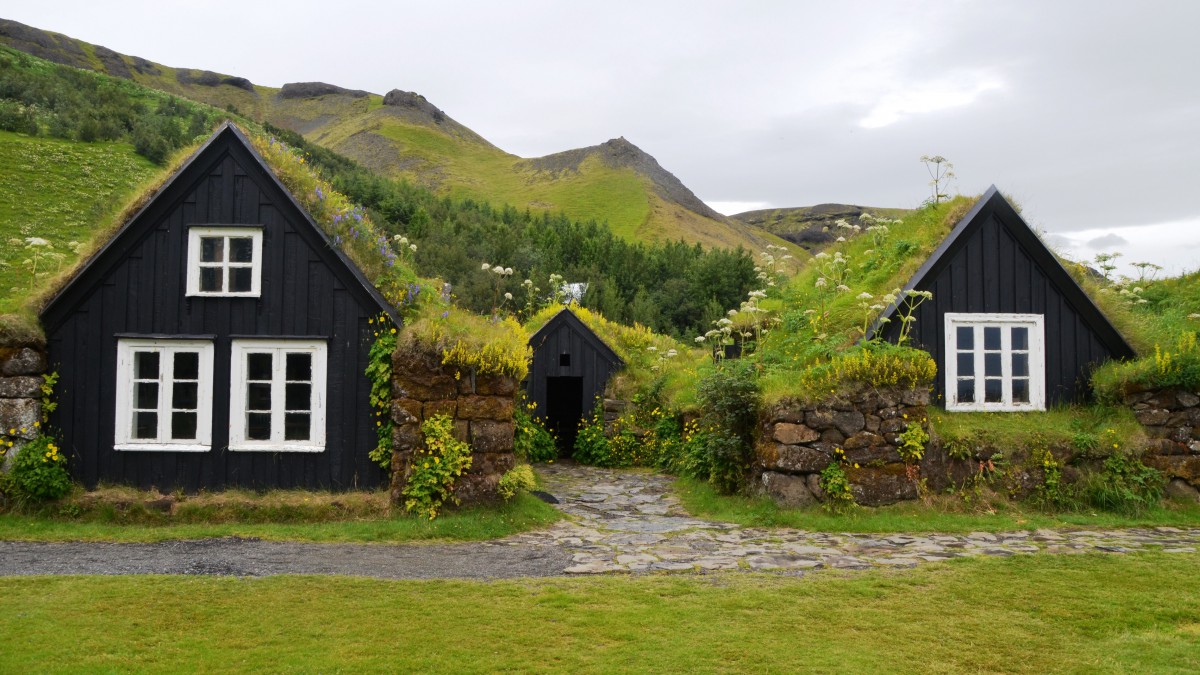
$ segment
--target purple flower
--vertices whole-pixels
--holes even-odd
[[[343,215],[339,213],[340,214],[335,214],[334,219],[333,217],[333,222],[336,226],[343,219]]]
[[[444,318],[448,317],[449,313],[448,309],[447,311],[444,311],[441,316]]]
[[[337,245],[341,245],[342,241],[340,235],[335,235],[335,244]]]
[[[316,189],[316,194],[319,200],[324,200],[324,195],[319,185]]]

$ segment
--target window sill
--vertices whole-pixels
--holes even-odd
[[[325,447],[323,444],[318,446],[308,446],[292,444],[231,444],[228,449],[233,452],[286,452],[309,453],[319,453],[324,451]]]
[[[965,404],[961,405],[946,406],[946,412],[1041,412],[1046,410],[1046,407],[1033,404],[1014,405],[996,404]]]
[[[190,298],[261,298],[261,293],[250,292],[242,293],[222,293],[208,292],[204,293],[200,292],[185,293],[185,297]]]
[[[211,445],[187,444],[149,443],[119,443],[114,445],[114,450],[123,451],[145,451],[192,452],[207,452],[211,450]]]

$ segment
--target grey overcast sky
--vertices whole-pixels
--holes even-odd
[[[503,149],[522,156],[536,156],[624,136],[650,154],[720,212],[832,202],[912,208],[925,198],[927,177],[917,157],[941,154],[956,164],[958,192],[977,195],[993,183],[1022,204],[1026,218],[1065,253],[1082,260],[1102,251],[1122,251],[1124,263],[1148,259],[1177,274],[1200,266],[1200,2],[1163,0],[859,2],[570,1],[422,2],[85,1],[5,2],[1,16],[163,63],[240,75],[264,85],[316,80],[383,93],[395,87],[417,92]]]

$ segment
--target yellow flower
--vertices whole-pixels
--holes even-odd
[[[854,463],[853,467],[856,469],[860,468],[858,463]]]
[[[368,323],[370,324],[374,324],[374,318],[369,318]]]
[[[396,334],[396,332],[397,332],[395,328],[393,328],[390,330],[391,334]]]

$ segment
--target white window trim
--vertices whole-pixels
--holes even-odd
[[[119,339],[117,347],[117,381],[114,449],[122,451],[152,451],[205,452],[211,449],[214,354],[213,342],[206,340],[182,339]],[[160,357],[159,405],[158,409],[160,438],[152,441],[134,438],[132,432],[133,414],[134,354],[138,351],[155,351],[165,356],[184,351],[195,351],[199,353],[197,426],[197,439],[185,441],[175,441],[161,438],[169,427],[170,411],[168,388],[174,377],[168,377],[168,368],[173,376],[173,359]]]
[[[324,341],[284,339],[234,339],[232,343],[231,355],[230,430],[229,447],[230,451],[309,452],[322,452],[325,448],[326,397],[327,383],[327,346]],[[283,415],[285,391],[282,374],[286,366],[284,359],[273,358],[272,415],[272,439],[266,442],[246,439],[246,354],[265,351],[277,354],[307,352],[312,355],[310,415],[311,419],[310,437],[307,441],[283,440]]]
[[[261,228],[253,227],[206,227],[194,226],[189,229],[188,240],[186,280],[186,296],[207,297],[260,297],[261,291],[263,232]],[[202,237],[217,237],[215,236],[244,238],[248,236],[252,239],[251,278],[251,290],[247,292],[213,292],[200,290],[201,248],[200,241]],[[224,283],[228,286],[229,274],[228,261],[224,266]],[[224,248],[228,253],[228,245]],[[234,267],[244,266],[239,264]]]
[[[947,411],[1045,411],[1045,357],[1044,316],[1039,314],[959,313],[945,313],[945,403]],[[990,403],[984,401],[984,355],[981,336],[976,337],[975,364],[974,371],[976,375],[975,401],[970,403],[957,403],[957,329],[961,326],[979,327],[986,326],[997,326],[1001,327],[1024,326],[1029,327],[1029,403],[1012,403],[1012,386],[1010,331],[1002,331],[1001,352],[1004,356],[1002,360],[1002,401]]]

